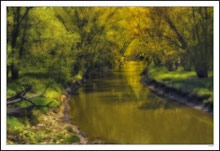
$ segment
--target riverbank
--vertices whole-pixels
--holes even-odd
[[[66,88],[65,93],[65,95],[62,95],[62,99],[60,100],[63,100],[62,112],[63,114],[63,121],[69,125],[77,135],[80,139],[79,145],[80,144],[86,144],[88,143],[88,139],[86,134],[79,130],[79,128],[75,125],[71,123],[71,118],[69,112],[69,101],[72,94],[75,93],[82,85],[84,81],[85,83],[85,79],[80,79],[82,80],[78,80],[74,83],[72,83]]]
[[[8,81],[7,92],[7,97],[15,95],[18,90],[30,83],[33,85],[33,89],[27,93],[28,96],[32,96],[41,93],[45,87],[49,80],[51,82],[50,87],[46,91],[43,97],[33,99],[34,102],[39,105],[44,105],[49,103],[47,102],[52,102],[48,107],[34,108],[28,113],[23,113],[20,115],[11,116],[7,115],[7,144],[86,144],[88,141],[85,134],[79,130],[77,126],[73,125],[68,118],[69,116],[67,111],[68,107],[69,96],[66,92],[62,85],[50,80],[52,79],[44,78],[40,79],[39,77],[37,78],[31,77],[25,78],[23,77],[18,80],[14,81]],[[29,105],[29,102],[25,101],[21,101],[8,107],[24,107]],[[77,88],[79,88],[78,82],[72,85],[77,85]],[[77,92],[77,89],[72,90]]]
[[[187,88],[186,84],[188,83],[184,82],[184,80],[189,80],[190,82],[190,77],[189,79],[178,77],[179,85],[178,85],[176,81],[171,79],[173,75],[175,78],[175,74],[169,73],[172,76],[168,77],[166,72],[165,75],[162,70],[159,71],[155,73],[155,68],[154,71],[150,73],[142,73],[141,83],[157,94],[163,97],[177,101],[189,106],[190,106],[198,110],[200,110],[206,112],[210,114],[213,114],[213,99],[212,95],[208,94],[201,94],[193,92],[191,89],[195,88],[196,84],[194,86],[188,85],[189,89],[187,90],[183,90]],[[201,89],[197,89],[197,92],[201,92],[200,90],[204,88],[199,88]],[[187,72],[186,74],[182,73],[181,75],[186,76]],[[175,85],[174,83],[173,81],[175,81]],[[182,86],[181,84],[182,81]]]
[[[44,91],[43,97],[37,97],[32,100],[35,104],[44,106],[46,107],[35,107],[29,112],[23,112],[18,115],[7,115],[7,144],[88,144],[86,143],[95,144],[99,144],[103,142],[99,141],[95,141],[89,142],[86,134],[81,131],[78,126],[74,125],[71,121],[71,118],[69,112],[69,102],[71,95],[75,93],[86,81],[95,76],[100,77],[104,76],[104,74],[109,72],[109,70],[101,70],[87,73],[83,75],[85,76],[77,75],[73,78],[75,82],[70,82],[65,84],[61,81],[59,82],[55,79],[50,78],[46,76],[42,73],[38,71],[37,73],[24,73],[19,79],[15,80],[9,79],[7,83],[7,98],[14,96],[18,92],[27,87],[31,85],[32,87],[30,91],[28,91],[27,96],[28,97],[36,96],[36,94],[40,94]],[[24,108],[31,105],[29,101],[24,100],[9,106],[7,108],[22,107]],[[49,83],[49,87],[45,90],[45,88]],[[45,105],[49,103],[49,106],[45,106]]]

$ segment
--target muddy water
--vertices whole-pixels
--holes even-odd
[[[147,88],[142,86],[140,83],[140,73],[144,67],[144,63],[131,61],[129,62],[120,69],[102,78],[94,79],[89,81],[80,88],[77,94],[72,95],[70,102],[69,100],[70,112],[72,118],[72,122],[78,126],[82,131],[86,133],[91,141],[100,140],[104,141],[107,144],[213,144],[213,117],[205,113],[180,104],[176,102],[159,97],[153,93]]]

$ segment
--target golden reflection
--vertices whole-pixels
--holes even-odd
[[[202,112],[195,110],[172,101],[163,99],[155,95],[146,88],[145,88],[139,83],[140,78],[139,74],[144,66],[144,64],[140,62],[128,62],[119,70],[115,71],[113,75],[106,76],[101,79],[94,79],[85,84],[79,91],[79,93],[72,96],[70,103],[72,122],[79,126],[81,130],[87,134],[91,140],[101,139],[108,144],[114,143],[125,144],[213,144],[213,121],[212,117]]]

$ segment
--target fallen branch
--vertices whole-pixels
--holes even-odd
[[[46,91],[49,86],[49,84],[48,84],[45,89],[43,93],[42,94],[30,97],[27,99],[32,99],[38,97],[44,97],[44,95]]]
[[[7,110],[7,114],[10,115],[18,114],[23,112],[28,111],[28,112],[34,107],[49,107],[49,106],[52,102],[52,101],[45,105],[39,105],[32,101],[32,99],[36,98],[37,97],[44,97],[44,95],[46,91],[49,86],[49,82],[45,89],[43,93],[35,96],[27,97],[26,98],[26,94],[30,89],[31,91],[31,86],[30,86],[24,90],[18,93],[14,96],[10,98],[7,99],[7,105],[14,104],[22,101],[25,100],[31,103],[32,104],[26,107],[9,108]]]
[[[22,97],[22,99],[27,101],[31,103],[32,103],[33,106],[40,107],[48,107],[50,103],[51,105],[52,101],[50,102],[46,105],[39,105],[34,102],[30,99],[25,97]]]
[[[33,108],[33,105],[29,105],[31,106],[23,107],[11,108],[7,109],[7,115],[13,115],[21,113],[29,110]]]
[[[14,104],[19,102],[23,100],[21,98],[17,98],[17,99],[9,101],[7,101],[7,105]]]
[[[28,86],[26,89],[18,93],[14,96],[10,98],[7,98],[7,101],[13,101],[13,100],[18,98],[22,95],[26,95],[26,94],[30,89],[31,91],[32,86]]]
[[[38,105],[32,101],[28,100],[26,100],[32,103],[33,104],[26,107],[22,107],[12,108],[7,109],[7,115],[13,115],[23,113],[27,111],[28,113],[32,108],[37,107],[49,107],[49,106],[52,102],[52,101],[45,105]]]
[[[23,98],[25,97],[26,98],[26,94],[30,89],[31,91],[31,87],[29,87],[24,90],[25,91],[20,92],[13,97],[12,97],[8,99],[7,100],[7,105],[14,104],[24,100]],[[35,98],[40,97],[44,97],[44,95],[46,91],[49,86],[49,84],[48,84],[45,89],[43,93],[35,96],[32,96],[26,99],[29,99],[29,100]]]

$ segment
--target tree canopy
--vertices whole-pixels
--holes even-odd
[[[7,59],[8,75],[13,79],[17,79],[22,72],[30,68],[36,70],[41,69],[48,73],[48,76],[52,76],[59,81],[71,81],[79,77],[93,75],[94,73],[117,67],[124,62],[127,55],[144,59],[148,64],[153,63],[156,65],[165,65],[169,71],[174,70],[181,66],[186,70],[195,70],[199,78],[203,78],[208,77],[208,70],[212,70],[213,54],[213,7],[7,7]]]

